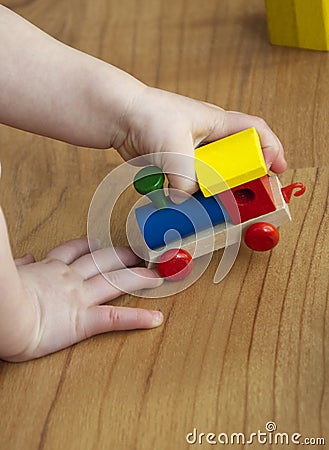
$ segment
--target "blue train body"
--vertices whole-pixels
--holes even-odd
[[[224,208],[218,198],[214,197],[204,197],[200,190],[194,194],[186,201],[178,205],[174,203],[167,196],[168,206],[162,209],[156,209],[151,203],[136,209],[136,215],[137,221],[146,243],[152,250],[161,247],[202,230],[212,227],[227,220],[228,216]]]

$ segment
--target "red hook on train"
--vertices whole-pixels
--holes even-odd
[[[281,188],[281,191],[284,199],[286,203],[289,203],[293,194],[296,197],[303,195],[305,193],[306,187],[303,183],[299,182],[295,182],[295,183],[289,185],[285,187]],[[297,189],[299,189],[295,192],[293,191]]]

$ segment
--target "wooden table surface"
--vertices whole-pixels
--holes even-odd
[[[270,253],[256,254],[243,247],[231,272],[220,285],[213,285],[212,279],[220,254],[215,255],[210,266],[199,281],[183,293],[168,298],[149,300],[126,295],[115,303],[162,309],[165,316],[164,326],[151,331],[118,332],[97,337],[45,358],[22,364],[0,363],[0,449],[52,449],[179,450],[191,447],[184,437],[195,428],[201,433],[258,432],[269,421],[276,422],[278,432],[299,433],[304,437],[326,437],[329,444],[329,310],[328,305],[329,237],[328,197],[329,181],[329,54],[269,46],[263,0],[163,0],[159,1],[143,0],[8,0],[3,3],[64,42],[111,62],[152,85],[219,104],[226,108],[263,116],[278,134],[284,144],[290,169],[281,178],[284,184],[297,179],[307,185],[307,194],[291,203],[293,222],[281,228],[281,244]],[[0,130],[0,159],[2,163],[0,202],[6,216],[15,257],[31,251],[38,259],[57,243],[86,234],[87,211],[96,186],[120,161],[114,150],[100,151],[78,148],[2,126]],[[253,448],[276,448],[268,444],[254,444]]]

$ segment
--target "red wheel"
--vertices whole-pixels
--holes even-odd
[[[175,281],[181,280],[189,275],[193,268],[193,260],[190,254],[186,251],[182,249],[172,249],[162,254],[157,265],[158,271],[161,277],[168,279],[166,280]]]
[[[248,228],[245,234],[244,239],[247,246],[253,250],[258,251],[266,251],[271,249],[275,247],[279,240],[279,233],[276,227],[270,223],[262,222],[258,222],[260,223],[255,223]]]

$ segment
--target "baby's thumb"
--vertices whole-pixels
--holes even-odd
[[[192,143],[190,147],[189,145],[183,153],[181,148],[179,153],[172,151],[165,154],[163,161],[163,170],[167,176],[169,184],[169,194],[172,201],[176,203],[180,203],[186,199],[186,194],[192,194],[198,190],[198,186],[194,166],[194,148]]]

